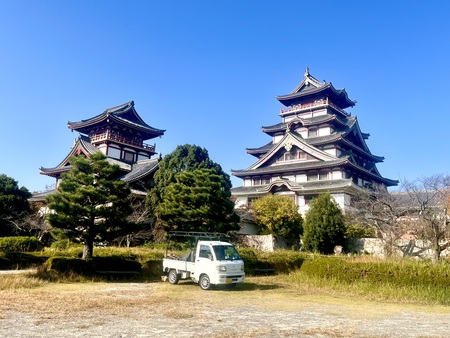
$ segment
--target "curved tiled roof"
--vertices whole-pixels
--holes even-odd
[[[289,106],[293,105],[303,99],[321,95],[330,97],[334,103],[338,104],[340,108],[344,109],[355,105],[357,101],[350,100],[345,89],[337,89],[330,83],[319,81],[309,74],[309,70],[306,69],[303,79],[299,85],[289,94],[276,96],[276,99],[284,105]]]
[[[341,189],[350,187],[355,186],[351,179],[327,180],[317,181],[299,182],[295,182],[288,180],[281,179],[266,185],[253,186],[241,187],[236,187],[231,189],[232,194],[236,196],[239,195],[259,194],[263,195],[268,193],[273,187],[278,186],[286,185],[291,191],[301,192],[305,194],[312,193],[316,194],[322,191],[329,191],[335,189]]]
[[[132,165],[131,171],[119,178],[122,180],[128,182],[133,182],[141,179],[157,170],[158,166],[159,159],[150,159],[146,160],[143,160],[139,161]]]
[[[110,119],[110,122],[114,122],[123,125],[127,126],[133,129],[139,130],[144,137],[145,140],[164,135],[165,130],[157,129],[152,127],[145,123],[136,111],[134,107],[134,101],[130,101],[126,103],[112,108],[107,108],[104,112],[94,117],[76,122],[68,121],[68,128],[78,131],[87,135],[91,129],[96,125],[105,123],[105,120]]]
[[[267,174],[271,174],[286,173],[300,171],[316,169],[320,169],[337,166],[345,164],[349,160],[345,159],[337,159],[330,161],[314,161],[294,162],[287,164],[274,165],[265,167],[261,167],[254,169],[231,170],[232,174],[237,177],[255,176],[260,175]]]
[[[285,131],[289,126],[297,124],[301,124],[304,126],[312,126],[323,123],[330,122],[334,122],[341,126],[349,126],[348,119],[344,120],[334,114],[327,114],[308,118],[304,118],[298,117],[288,122],[284,122],[273,125],[261,127],[262,131],[267,134],[272,136],[274,133]]]

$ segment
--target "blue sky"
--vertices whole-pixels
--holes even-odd
[[[42,190],[54,183],[54,179],[39,174],[39,167],[54,167],[66,156],[78,135],[67,128],[67,122],[89,118],[111,107],[133,100],[140,116],[152,127],[167,130],[163,137],[155,140],[158,151],[165,155],[181,144],[195,144],[207,149],[211,158],[230,174],[232,169],[244,169],[256,161],[244,149],[267,144],[271,138],[261,131],[261,127],[282,122],[278,114],[281,106],[274,96],[290,93],[302,79],[305,68],[317,79],[332,82],[336,88],[345,88],[350,98],[359,102],[347,112],[357,116],[362,131],[371,135],[367,142],[373,154],[386,157],[377,167],[385,178],[409,180],[449,172],[450,163],[449,138],[450,109],[447,100],[450,95],[450,1],[122,1],[46,1],[0,0],[0,138],[2,149],[0,172],[13,178],[31,191]],[[240,186],[242,180],[232,177],[233,186]]]

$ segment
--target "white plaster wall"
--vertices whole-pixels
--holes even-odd
[[[289,122],[295,119],[297,117],[294,115],[290,115],[292,116],[288,116],[284,118],[284,122]]]
[[[244,207],[247,205],[247,197],[243,196],[238,196],[237,198],[236,196],[235,204],[235,208],[239,208]]]
[[[330,135],[330,127],[322,127],[318,129],[318,134],[319,136],[323,136]]]
[[[342,211],[345,207],[345,194],[341,193],[337,194],[331,194],[331,195],[335,201],[339,206],[341,209]]]
[[[298,174],[300,175],[296,175],[296,182],[307,182],[307,175],[305,174]]]
[[[307,129],[301,129],[299,132],[299,133],[303,138],[307,138],[308,137],[308,133]]]
[[[332,172],[332,176],[331,179],[335,180],[343,178],[342,177],[342,172],[340,170],[336,170]]]
[[[274,144],[279,142],[283,137],[283,135],[277,135],[273,137],[273,142]]]
[[[299,206],[299,212],[302,216],[303,217],[304,217],[309,209],[309,205],[302,205],[304,206]]]
[[[284,179],[288,179],[288,180],[296,182],[295,181],[295,175],[290,175],[286,176],[283,176]]]
[[[312,115],[315,116],[319,116],[326,115],[327,113],[326,109],[322,109],[314,111]]]
[[[107,147],[105,143],[104,145],[100,145],[97,147],[102,153],[106,155],[106,153]]]

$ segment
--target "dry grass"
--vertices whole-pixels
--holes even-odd
[[[304,331],[303,333],[305,337],[324,337],[343,338],[347,338],[354,337],[354,329],[343,327],[317,327],[315,328],[310,328]]]
[[[33,319],[32,325],[52,330],[56,322],[67,324],[74,321],[75,331],[79,331],[80,337],[90,330],[114,327],[110,323],[117,321],[132,328],[138,323],[148,323],[149,327],[167,328],[171,324],[177,327],[185,327],[193,333],[203,329],[212,336],[220,338],[242,337],[246,338],[269,337],[297,337],[326,337],[343,338],[356,336],[358,327],[350,325],[344,327],[340,321],[344,317],[351,317],[356,324],[368,320],[375,323],[397,315],[405,311],[421,311],[422,318],[445,314],[450,315],[450,307],[437,307],[413,306],[402,304],[377,303],[332,293],[306,285],[296,285],[289,283],[287,279],[279,276],[261,277],[249,277],[245,283],[232,290],[215,289],[203,292],[195,283],[182,281],[178,286],[160,282],[148,283],[110,283],[104,282],[58,283],[44,282],[26,275],[0,276],[0,285],[11,285],[0,290],[0,320],[10,323],[15,317],[18,324],[31,315]],[[304,325],[302,319],[297,319],[304,314],[311,324]],[[242,324],[234,325],[235,320]],[[322,316],[328,318],[322,322]]]

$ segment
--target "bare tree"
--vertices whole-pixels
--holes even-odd
[[[450,234],[448,215],[450,196],[450,176],[440,174],[419,179],[415,181],[402,180],[402,185],[410,200],[410,206],[407,219],[409,227],[413,230],[416,237],[428,241],[433,252],[433,261],[439,261],[442,252],[450,246],[449,236]]]
[[[385,242],[385,255],[389,257],[393,255],[396,240],[400,238],[404,231],[402,224],[398,222],[399,217],[405,212],[401,205],[397,195],[389,193],[387,189],[383,185],[372,184],[370,188],[360,189],[358,193],[352,196],[351,205],[351,211],[347,212],[347,222],[374,228],[379,238],[383,238]]]
[[[134,244],[144,242],[154,237],[154,218],[147,207],[145,202],[145,198],[141,198],[135,195],[130,195],[130,202],[133,210],[131,214],[127,217],[127,221],[129,225],[124,234],[113,241],[119,246],[126,245],[124,246],[129,247]]]

